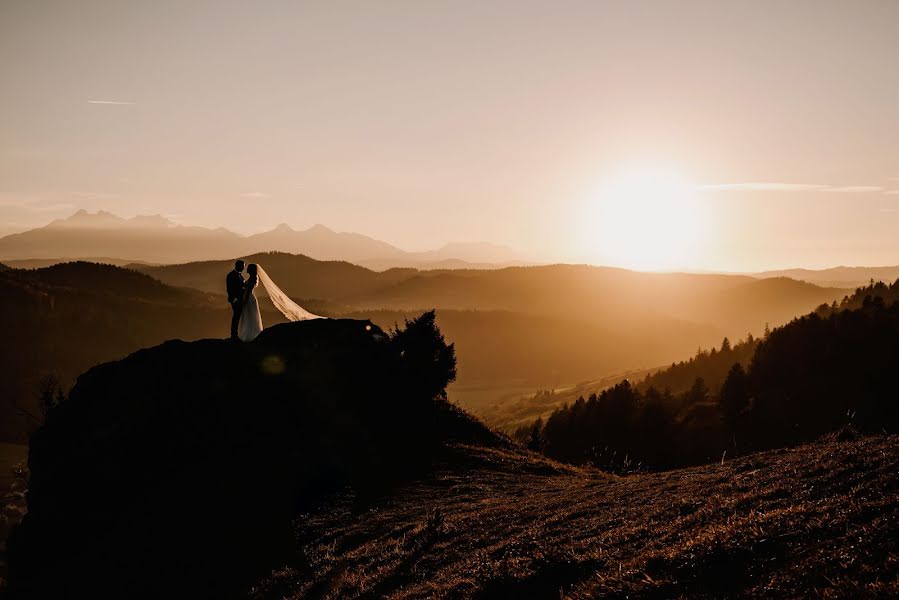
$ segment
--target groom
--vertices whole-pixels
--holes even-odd
[[[231,305],[233,313],[231,323],[231,340],[238,340],[238,327],[243,306],[244,280],[242,274],[245,264],[243,260],[237,260],[233,270],[229,272],[226,278],[226,285],[228,301]]]

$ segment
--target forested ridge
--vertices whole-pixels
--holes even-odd
[[[555,411],[546,421],[518,431],[515,437],[553,458],[577,464],[591,464],[615,471],[669,468],[718,460],[737,454],[800,443],[845,426],[864,432],[895,432],[899,426],[899,399],[893,378],[899,367],[899,280],[891,285],[873,282],[837,303],[820,306],[816,311],[770,331],[761,339],[748,338],[732,347],[726,339],[720,349],[699,352],[691,360],[674,365],[636,384],[628,380]]]

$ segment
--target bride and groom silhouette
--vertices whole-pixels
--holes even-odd
[[[261,266],[255,263],[245,266],[249,278],[244,281],[243,272],[245,264],[243,260],[237,260],[233,269],[226,277],[226,290],[232,309],[231,340],[247,342],[252,341],[264,330],[258,302],[254,290],[261,282],[268,296],[276,308],[290,321],[296,321],[325,318],[307,311],[294,302],[274,283]]]

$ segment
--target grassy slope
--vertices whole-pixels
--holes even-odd
[[[621,478],[565,467],[520,451],[457,447],[430,479],[407,486],[378,505],[362,506],[348,496],[336,497],[296,521],[298,548],[296,562],[274,573],[249,594],[254,598],[361,597],[560,597],[587,598],[596,596],[642,598],[749,596],[806,597],[811,596],[850,597],[899,594],[899,436],[828,442],[758,454],[717,465]],[[442,510],[442,520],[432,518],[437,506]]]

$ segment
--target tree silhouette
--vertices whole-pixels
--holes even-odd
[[[735,434],[740,416],[749,408],[749,382],[745,371],[740,363],[735,363],[730,370],[720,392],[719,403],[723,417],[731,434]]]
[[[542,437],[542,433],[543,423],[542,418],[538,418],[531,428],[531,433],[527,445],[528,449],[536,452],[540,452],[543,446]]]
[[[697,377],[687,393],[686,399],[689,404],[695,404],[708,400],[710,390],[702,377]]]

